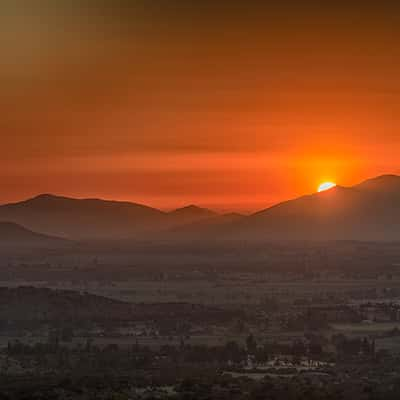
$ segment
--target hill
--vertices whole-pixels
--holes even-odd
[[[20,202],[0,206],[0,220],[5,220],[15,222],[35,231],[46,234],[75,239],[121,237],[137,234],[151,229],[159,225],[163,217],[165,217],[164,213],[156,209],[139,204],[126,202],[109,201],[96,199],[76,199],[45,194]]]
[[[174,238],[179,239],[187,238],[188,239],[212,237],[214,234],[222,231],[226,228],[233,226],[240,221],[242,221],[246,218],[244,215],[237,213],[229,213],[225,214],[216,214],[184,224],[179,225],[170,230],[170,232]]]
[[[223,310],[219,308],[196,304],[182,303],[175,303],[133,304],[97,295],[69,290],[56,290],[45,288],[25,287],[14,288],[0,287],[0,320],[9,322],[23,322],[54,323],[58,321],[67,321],[71,323],[104,322],[124,322],[172,320],[199,321],[222,321],[231,320],[236,312]]]
[[[233,227],[233,235],[250,238],[283,240],[287,239],[312,240],[346,239],[365,240],[400,240],[400,176],[385,175],[371,179],[352,187],[345,187],[337,186],[327,191],[305,196],[281,203],[252,215]]]
[[[0,246],[11,246],[16,245],[35,246],[39,246],[58,245],[66,242],[65,240],[55,237],[45,235],[34,232],[23,227],[17,224],[10,222],[0,222]]]
[[[77,239],[169,239],[198,238],[216,239],[277,240],[400,240],[400,177],[395,175],[383,175],[350,187],[337,186],[327,191],[304,196],[278,204],[249,216],[233,214],[220,215],[210,210],[192,205],[178,209],[168,213],[141,204],[95,199],[75,199],[50,195],[42,195],[17,203],[0,206],[0,220],[14,222],[34,231],[49,235]]]
[[[214,211],[192,205],[178,209],[168,213],[157,209],[140,204],[128,202],[112,201],[97,199],[77,199],[46,194],[42,194],[33,198],[19,202],[0,206],[0,220],[9,221],[22,225],[34,231],[49,235],[77,240],[94,239],[122,239],[150,237],[156,233],[163,232],[171,228],[218,216]]]
[[[168,213],[168,216],[171,226],[183,226],[189,224],[198,222],[217,217],[218,215],[217,213],[211,210],[193,205],[188,205],[190,206],[183,207],[175,210]]]

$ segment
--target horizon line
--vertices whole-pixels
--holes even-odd
[[[169,208],[157,207],[153,206],[146,202],[141,202],[130,200],[119,199],[95,196],[93,197],[83,197],[71,195],[58,194],[47,192],[39,193],[19,200],[4,202],[0,203],[1,206],[16,204],[30,201],[42,197],[49,197],[73,200],[80,200],[84,201],[86,200],[110,202],[111,203],[130,204],[150,208],[165,213],[169,213],[190,207],[195,207],[201,209],[206,209],[219,214],[240,213],[238,214],[249,215],[255,214],[285,202],[295,200],[304,196],[317,195],[323,193],[316,190],[315,192],[300,194],[300,195],[268,204],[259,208],[255,208],[245,211],[239,208],[222,208],[203,205],[200,203],[193,203],[189,202],[182,205]],[[345,186],[338,184],[329,190],[341,188],[351,188],[372,180],[388,177],[393,177],[400,178],[400,175],[394,174],[383,174],[368,178],[367,178],[351,186]]]

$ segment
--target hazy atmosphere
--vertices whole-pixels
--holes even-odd
[[[0,0],[0,400],[400,400],[400,7],[394,1],[370,1],[143,0]]]
[[[0,169],[2,187],[0,201],[8,202],[46,192],[77,197],[95,197],[140,202],[164,209],[171,209],[193,203],[223,211],[254,211],[288,198],[314,192],[320,183],[329,180],[345,185],[354,185],[369,177],[386,173],[398,173],[399,83],[397,78],[400,55],[398,45],[400,30],[398,6],[391,2],[361,4],[357,2],[318,4],[314,2],[281,1],[277,4],[255,1],[80,1],[5,1],[1,5],[2,62],[0,68],[2,118],[1,123],[2,139]]]

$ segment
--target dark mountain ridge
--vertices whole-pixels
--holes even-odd
[[[344,187],[338,186],[326,191],[305,196],[278,204],[249,216],[235,231],[241,235],[252,237],[256,235],[263,238],[274,239],[304,239],[309,240],[344,239],[367,240],[400,240],[400,177],[392,175],[384,175],[351,187]]]
[[[10,221],[24,226],[34,231],[49,235],[53,235],[73,239],[80,239],[135,238],[150,235],[155,232],[161,232],[173,227],[218,215],[210,210],[194,206],[185,207],[169,213],[137,203],[94,199],[77,199],[47,194],[43,194],[24,201],[2,205],[0,207],[0,221]]]
[[[210,210],[192,205],[169,212],[165,212],[141,204],[95,199],[75,199],[45,194],[17,203],[0,205],[0,220],[14,222],[34,231],[49,235],[78,239],[157,239],[162,238],[175,239],[188,238],[227,239],[236,238],[254,240],[400,240],[400,177],[395,175],[383,175],[350,187],[337,186],[329,190],[304,196],[277,204],[271,207],[248,216],[243,216],[234,214],[220,215]]]
[[[0,206],[0,220],[9,220],[23,225],[33,230],[47,234],[76,239],[128,236],[142,231],[143,227],[149,229],[158,224],[164,213],[156,209],[135,203],[102,200],[98,199],[75,199],[45,194],[20,202]]]

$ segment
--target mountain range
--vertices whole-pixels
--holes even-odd
[[[337,186],[329,190],[284,202],[249,216],[235,228],[243,237],[261,237],[265,239],[342,240],[400,240],[400,177],[393,175],[385,175],[370,179],[352,187]]]
[[[214,211],[192,205],[175,210],[171,212],[166,212],[140,204],[96,199],[75,199],[45,194],[21,202],[0,205],[0,220],[10,224],[0,224],[0,242],[7,237],[25,238],[38,232],[42,235],[61,237],[75,240],[92,239],[149,238],[174,238],[178,239],[213,238],[272,240],[400,240],[400,176],[392,175],[383,175],[350,187],[337,186],[329,190],[304,196],[284,202],[247,216],[236,214],[219,214]],[[15,224],[23,225],[18,232]]]
[[[43,234],[76,240],[91,239],[113,239],[140,237],[158,232],[165,232],[177,226],[184,225],[211,218],[215,218],[218,214],[210,210],[192,205],[169,212],[165,212],[140,204],[128,202],[111,201],[98,199],[75,199],[47,194],[43,194],[33,198],[15,203],[0,205],[0,221],[11,222],[21,225],[26,228]]]

